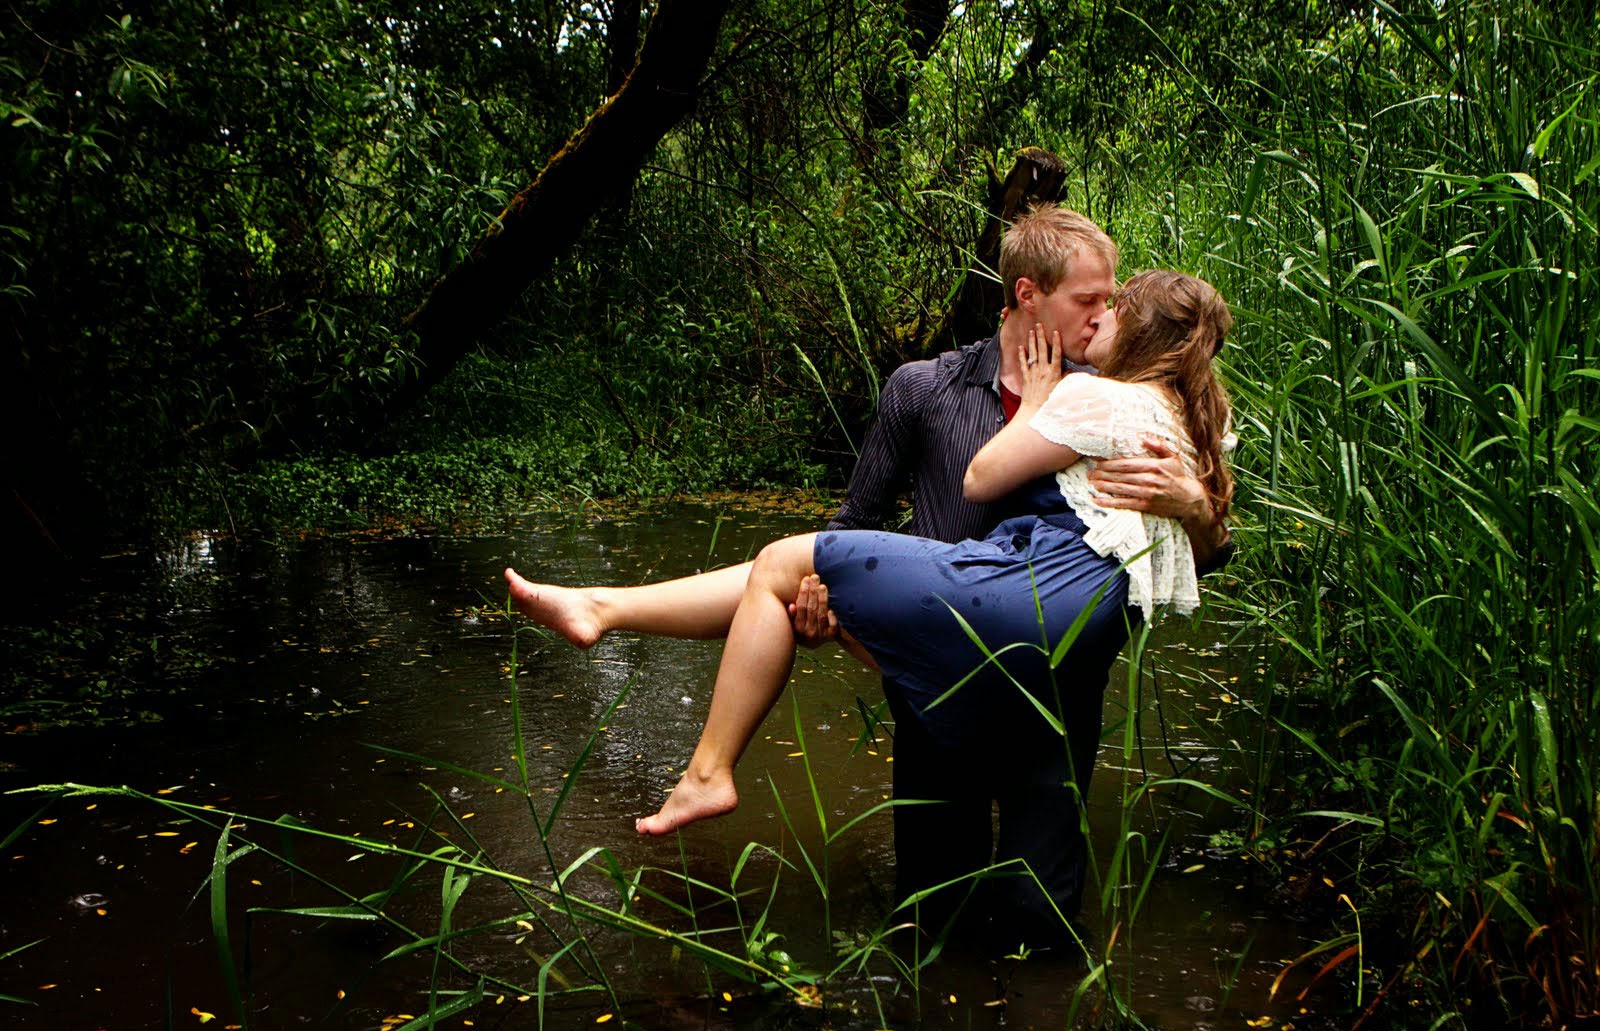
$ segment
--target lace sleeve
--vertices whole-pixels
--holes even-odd
[[[1066,446],[1086,457],[1109,457],[1137,452],[1140,445],[1137,428],[1133,426],[1122,384],[1087,374],[1071,374],[1061,381],[1041,408],[1031,419],[1029,425],[1049,441]]]

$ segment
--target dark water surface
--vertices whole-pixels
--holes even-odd
[[[192,650],[197,671],[164,684],[158,723],[7,736],[0,784],[8,789],[61,782],[120,786],[266,821],[288,814],[319,829],[430,850],[473,836],[494,865],[547,886],[552,874],[524,801],[466,775],[381,752],[374,745],[514,779],[509,669],[514,625],[502,616],[504,565],[556,582],[636,583],[743,560],[770,537],[816,528],[815,518],[670,505],[630,518],[532,515],[479,535],[317,538],[260,544],[199,535],[159,560],[155,573],[173,606],[160,618],[161,647]],[[883,925],[893,884],[889,813],[868,817],[824,850],[799,745],[793,699],[827,822],[834,829],[888,797],[892,748],[884,736],[862,748],[860,705],[882,699],[877,680],[836,649],[800,654],[793,683],[741,763],[741,809],[667,841],[637,838],[631,820],[656,808],[687,760],[705,714],[719,647],[614,634],[587,654],[526,632],[517,635],[523,727],[541,818],[616,694],[631,684],[629,699],[606,721],[550,838],[558,868],[602,846],[623,870],[666,869],[644,874],[640,917],[678,931],[734,925],[732,908],[710,906],[751,841],[764,844],[740,870],[746,926],[771,902],[765,925],[801,966],[825,969],[835,961],[827,929],[855,938]],[[0,992],[33,1004],[0,1003],[6,1027],[107,1028],[235,1024],[208,913],[216,827],[144,800],[66,796],[35,817],[43,796],[10,797],[0,832],[25,828],[5,849],[0,954],[40,941],[0,962]],[[1273,1028],[1300,1017],[1296,980],[1271,1003],[1266,991],[1285,961],[1309,948],[1315,930],[1290,922],[1245,861],[1208,852],[1208,834],[1240,822],[1196,793],[1160,793],[1130,817],[1138,848],[1172,834],[1131,932],[1125,924],[1129,891],[1108,921],[1092,897],[1083,912],[1085,938],[1097,952],[1117,939],[1111,978],[1147,1023],[1164,1028],[1240,1027],[1270,1015]],[[245,966],[253,1027],[398,1027],[400,1015],[426,1013],[433,952],[377,962],[407,939],[379,924],[245,911],[338,905],[324,880],[361,895],[390,885],[401,863],[350,846],[246,825],[241,838],[287,852],[303,873],[256,853],[230,864],[227,881],[232,952]],[[644,1027],[1064,1027],[1084,963],[1043,957],[993,962],[952,953],[921,974],[920,996],[881,959],[827,987],[828,1011],[795,1005],[782,991],[763,995],[665,945],[596,929],[589,952],[617,988],[625,1017]],[[1164,721],[1145,711],[1142,761],[1152,775],[1171,775],[1170,752],[1195,776],[1234,791],[1244,787],[1232,739],[1251,731],[1229,688],[1241,671],[1204,641],[1186,642],[1163,629],[1160,662],[1192,675],[1164,674]],[[1103,870],[1123,833],[1121,800],[1146,774],[1122,758],[1123,689],[1114,678],[1091,809],[1095,855]],[[552,947],[545,935],[511,924],[452,943],[471,968],[531,987]],[[468,887],[452,917],[458,930],[527,911],[528,906],[486,877]],[[441,884],[436,870],[419,873],[388,909],[423,934],[438,931]],[[492,1001],[442,1022],[443,1027],[537,1027],[536,1001]],[[552,997],[543,1016],[553,1028],[591,1027],[616,1008],[603,992]],[[149,567],[126,559],[97,572],[108,606]],[[573,875],[572,891],[614,905],[618,894],[598,864]],[[802,847],[818,864],[826,851],[827,904],[800,856]],[[585,984],[570,956],[553,974]],[[742,954],[738,933],[708,939]],[[461,822],[439,817],[438,798]],[[471,988],[456,975],[440,987]]]

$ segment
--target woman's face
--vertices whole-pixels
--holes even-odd
[[[1106,311],[1100,318],[1097,330],[1087,346],[1085,356],[1089,365],[1099,368],[1104,366],[1112,353],[1117,329],[1117,311],[1113,308]]]

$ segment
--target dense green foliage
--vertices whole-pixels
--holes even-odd
[[[1305,49],[1261,85],[1274,102],[1264,118],[1235,123],[1244,160],[1195,177],[1173,200],[1200,237],[1181,253],[1216,278],[1253,324],[1234,362],[1255,539],[1242,610],[1276,637],[1261,711],[1296,732],[1295,751],[1262,777],[1302,774],[1320,804],[1353,814],[1323,847],[1342,852],[1366,906],[1409,931],[1404,943],[1368,944],[1362,956],[1385,990],[1426,978],[1444,992],[1441,1008],[1496,1027],[1527,1008],[1556,1018],[1592,1011],[1600,999],[1600,799],[1593,756],[1600,753],[1600,659],[1594,635],[1600,623],[1600,461],[1600,317],[1594,256],[1600,253],[1600,103],[1594,18],[1472,4],[1427,17],[1353,25]],[[1468,1010],[1476,986],[1509,1009]],[[1327,830],[1312,821],[1295,829],[1312,841]]]
[[[1228,359],[1242,437],[1236,600],[1246,634],[1265,631],[1261,739],[1245,748],[1265,800],[1247,841],[1315,851],[1351,884],[1350,957],[1334,968],[1360,999],[1427,998],[1459,1024],[1499,1025],[1510,1011],[1566,1019],[1600,1010],[1600,671],[1593,631],[1600,622],[1600,345],[1595,258],[1600,251],[1600,27],[1586,5],[1509,0],[1359,5],[1000,3],[962,4],[930,39],[913,3],[754,0],[735,9],[697,110],[481,351],[407,413],[381,404],[415,371],[399,322],[616,81],[624,4],[486,8],[327,3],[162,8],[159,18],[35,0],[12,6],[0,58],[6,401],[31,445],[8,459],[9,488],[52,533],[87,515],[121,525],[163,510],[212,523],[331,522],[506,504],[540,493],[621,493],[841,478],[881,377],[898,361],[948,345],[939,328],[982,223],[992,177],[1024,143],[1057,149],[1074,169],[1067,200],[1103,222],[1124,247],[1125,270],[1168,264],[1207,276],[1233,303],[1241,325]]]

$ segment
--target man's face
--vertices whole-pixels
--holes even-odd
[[[1087,348],[1107,310],[1106,306],[1115,286],[1110,266],[1097,255],[1086,252],[1075,259],[1067,276],[1049,294],[1039,294],[1035,318],[1046,332],[1059,332],[1067,359],[1079,364],[1087,363]]]

